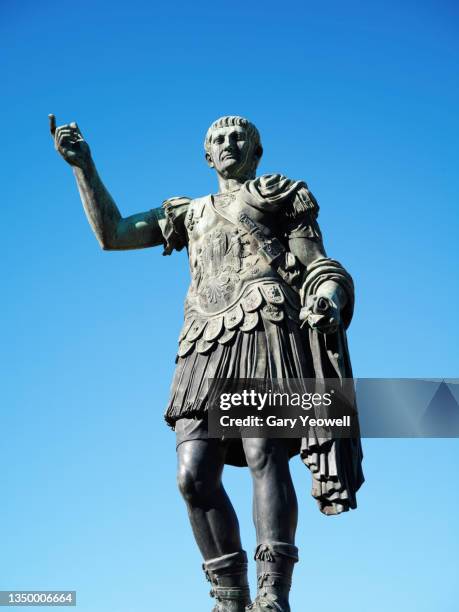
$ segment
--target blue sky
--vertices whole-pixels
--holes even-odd
[[[148,2],[3,2],[0,8],[3,231],[1,369],[3,373],[0,452],[1,518],[0,589],[77,589],[80,609],[86,612],[138,612],[160,609],[199,611],[212,608],[182,501],[175,487],[175,438],[163,422],[188,276],[185,252],[164,259],[159,249],[118,253],[101,252],[84,217],[70,169],[54,152],[47,125],[47,113],[56,113],[58,123],[76,120],[87,138],[101,174],[124,215],[146,210],[177,194],[197,197],[215,189],[215,178],[204,163],[202,143],[208,124],[223,114],[247,115],[260,128],[265,153],[259,170],[306,180],[321,205],[320,222],[328,252],[346,265],[356,280],[357,305],[349,339],[356,377],[458,377],[457,277],[458,7],[452,1],[356,2],[169,2],[156,6]],[[309,495],[310,476],[297,459],[291,464],[300,504],[298,540],[302,562],[297,565],[292,610],[313,609],[325,601],[345,612],[452,611],[457,595],[458,440],[364,440],[366,483],[360,493],[358,511],[334,519],[321,516]],[[250,480],[246,470],[228,468],[225,481],[239,513],[245,547],[251,552],[255,545],[250,513]]]

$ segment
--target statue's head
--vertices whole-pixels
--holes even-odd
[[[209,128],[206,135],[204,145],[206,159],[210,167],[215,169],[218,174],[225,178],[238,178],[244,180],[254,178],[258,164],[263,152],[259,133],[256,126],[241,116],[224,116],[215,121]]]

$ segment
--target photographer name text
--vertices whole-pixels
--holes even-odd
[[[270,427],[277,427],[289,429],[293,429],[297,426],[308,427],[351,427],[350,416],[344,416],[340,418],[313,418],[309,416],[289,417],[278,417],[271,415],[265,418],[260,416],[249,415],[242,418],[231,417],[228,415],[222,415],[219,420],[220,426],[225,427],[253,427],[258,428],[267,426]]]

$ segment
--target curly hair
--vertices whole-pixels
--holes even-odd
[[[212,133],[216,129],[224,127],[235,126],[235,125],[243,127],[246,131],[249,139],[254,141],[254,146],[261,146],[261,141],[259,132],[255,125],[245,118],[240,116],[223,116],[212,123],[207,131],[204,143],[204,148],[207,154],[211,154],[211,148],[210,150]]]

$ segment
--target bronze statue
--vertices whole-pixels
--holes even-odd
[[[312,434],[304,439],[247,438],[222,440],[208,437],[208,378],[261,379],[352,378],[345,331],[352,318],[354,296],[352,279],[340,263],[326,256],[317,220],[319,205],[305,183],[277,175],[255,176],[263,150],[257,128],[246,119],[236,116],[225,116],[212,123],[205,138],[205,155],[208,165],[217,172],[219,193],[199,198],[177,197],[165,201],[162,206],[124,219],[98,175],[88,146],[75,123],[56,127],[54,115],[50,115],[51,130],[57,151],[73,168],[86,215],[103,250],[133,249],[163,245],[165,255],[186,248],[189,258],[191,281],[185,304],[185,319],[180,337],[173,382],[165,419],[176,432],[179,487],[185,501],[196,540],[204,559],[203,567],[217,602],[214,612],[290,611],[289,598],[293,567],[298,558],[295,537],[297,521],[297,501],[289,470],[289,458],[298,453],[313,473],[313,494],[324,514],[336,514],[356,507],[356,493],[362,482],[360,439],[322,439]],[[256,558],[259,591],[251,603],[247,578],[247,556],[241,544],[237,517],[221,482],[224,464],[248,466],[253,478],[253,512],[257,538]]]

